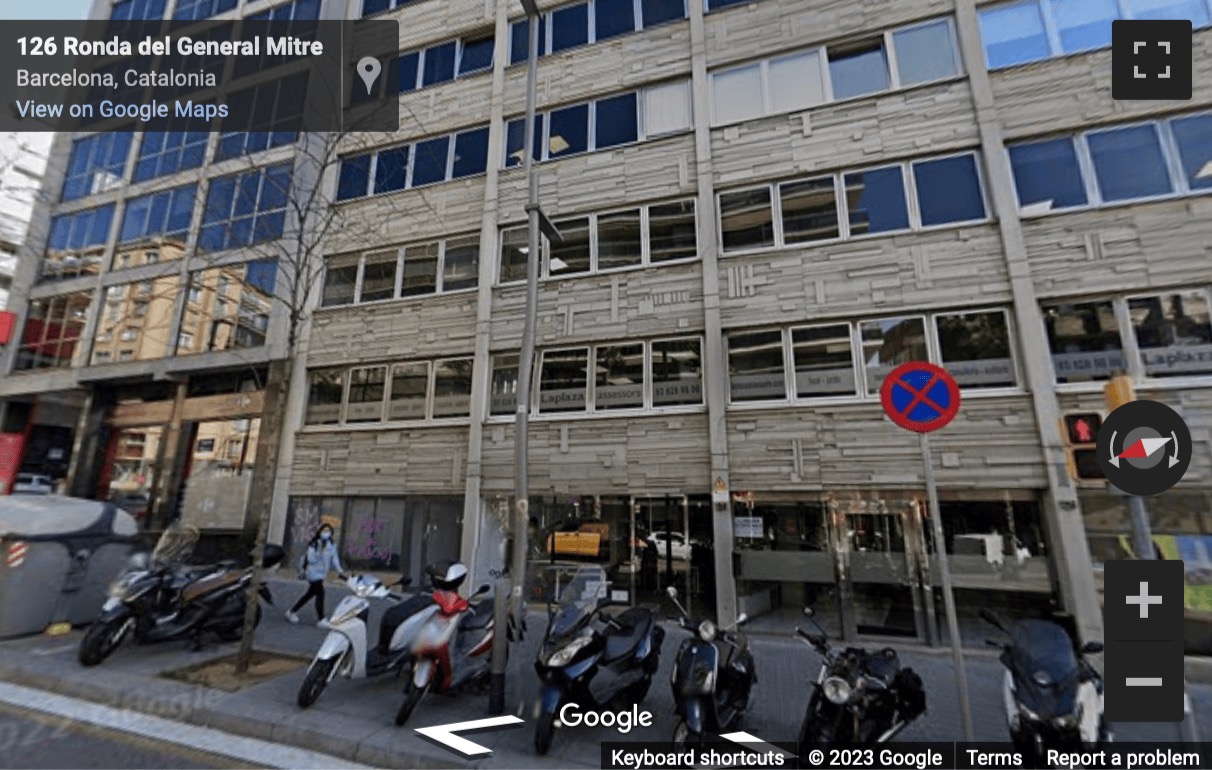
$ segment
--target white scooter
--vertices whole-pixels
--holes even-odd
[[[331,680],[338,675],[351,679],[362,679],[389,673],[399,673],[410,666],[412,655],[412,641],[420,624],[406,622],[408,618],[435,606],[429,593],[407,598],[393,592],[378,579],[369,575],[355,575],[346,582],[354,594],[341,600],[329,618],[320,622],[319,627],[330,631],[316,654],[298,693],[297,702],[302,709],[314,704]],[[385,612],[380,623],[380,637],[378,646],[369,646],[367,626],[371,599],[391,599],[399,602]],[[407,578],[394,585],[407,585]]]

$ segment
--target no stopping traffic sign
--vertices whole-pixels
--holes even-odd
[[[943,368],[927,362],[908,362],[897,367],[884,380],[880,392],[883,408],[894,423],[905,429],[921,433],[928,433],[939,429],[951,422],[958,412],[960,405],[960,395],[958,385],[952,376]]]

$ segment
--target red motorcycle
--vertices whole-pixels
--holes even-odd
[[[413,639],[412,653],[414,665],[411,679],[405,685],[403,702],[396,716],[395,725],[404,725],[425,695],[430,692],[447,693],[466,688],[473,688],[482,693],[486,692],[490,674],[494,629],[492,597],[488,597],[473,603],[457,592],[469,573],[462,563],[447,561],[434,566],[430,572],[435,588],[433,595],[434,605],[409,619],[406,623],[417,623],[420,627]],[[471,596],[472,600],[490,593],[491,587],[485,583]]]

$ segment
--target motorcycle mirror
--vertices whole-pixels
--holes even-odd
[[[805,606],[803,609],[803,614],[808,617],[814,617],[815,614],[813,608],[809,606]]]
[[[488,584],[482,584],[476,591],[472,596],[480,596],[489,593],[493,588]]]
[[[1093,654],[1102,652],[1104,649],[1103,643],[1095,641],[1085,643],[1080,650],[1084,654]]]
[[[666,593],[669,598],[676,600],[678,597],[678,593],[677,588],[673,586],[669,586],[666,590]]]
[[[735,625],[738,626],[742,625],[747,622],[749,618],[746,613],[742,613],[737,617]]]

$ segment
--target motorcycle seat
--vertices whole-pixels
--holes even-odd
[[[886,684],[891,684],[900,669],[898,656],[892,648],[884,648],[883,650],[867,655],[864,661],[864,671],[868,676],[878,679]]]
[[[399,626],[408,618],[424,609],[433,603],[432,596],[428,593],[422,593],[392,606],[385,611],[380,622],[379,652],[385,656],[390,650],[391,640]]]
[[[485,600],[471,607],[469,611],[465,613],[460,621],[460,630],[477,630],[485,627],[491,622],[493,615],[493,602],[490,600]]]
[[[616,625],[608,625],[604,633],[605,639],[604,662],[611,662],[633,653],[645,636],[650,633],[654,622],[652,613],[640,608],[631,608],[612,619]]]
[[[184,602],[191,602],[206,594],[234,585],[241,580],[243,573],[237,569],[215,575],[206,577],[191,583],[182,589],[181,597]]]

